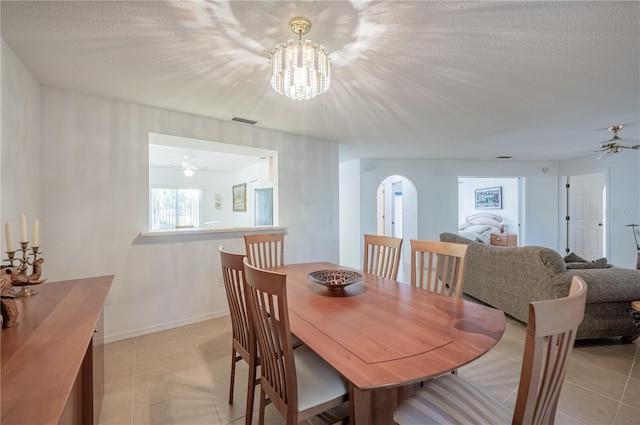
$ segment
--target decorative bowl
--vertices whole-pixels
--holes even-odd
[[[311,281],[322,285],[333,291],[338,291],[342,290],[347,286],[359,282],[363,279],[363,275],[357,271],[338,269],[333,269],[331,270],[320,270],[309,273],[307,277]]]

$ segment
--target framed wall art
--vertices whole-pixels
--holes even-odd
[[[233,212],[246,212],[246,183],[235,185],[233,187]]]
[[[493,188],[475,189],[475,209],[502,209],[502,187],[491,187]]]

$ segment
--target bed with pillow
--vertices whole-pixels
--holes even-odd
[[[490,236],[493,232],[499,234],[504,232],[503,218],[495,214],[481,213],[476,213],[467,217],[464,222],[459,225],[458,234],[468,239],[486,244],[490,244]]]

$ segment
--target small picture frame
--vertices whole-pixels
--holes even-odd
[[[475,209],[502,209],[502,187],[491,187],[493,188],[475,189]]]
[[[232,197],[233,201],[233,212],[246,212],[246,183],[235,185],[233,187],[233,195]]]

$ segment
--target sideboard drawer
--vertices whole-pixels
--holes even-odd
[[[490,241],[491,245],[502,246],[517,246],[517,234],[510,233],[506,233],[500,234],[492,233],[490,237]]]

